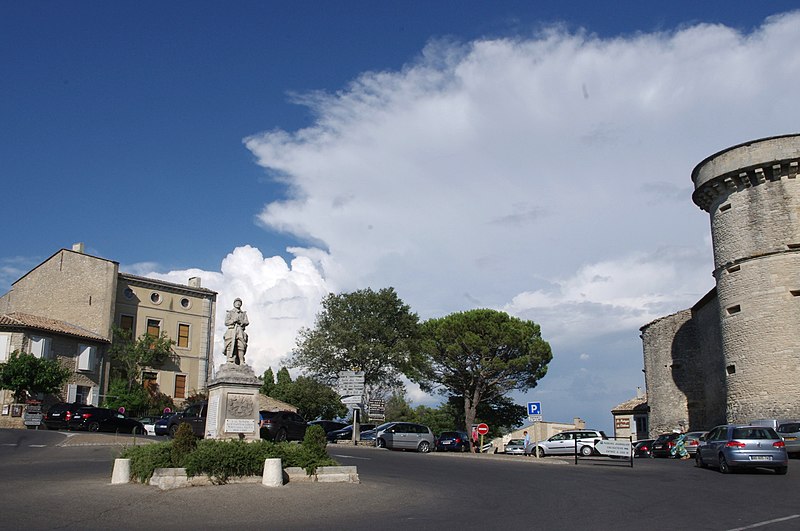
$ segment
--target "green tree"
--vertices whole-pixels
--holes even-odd
[[[385,411],[384,413],[386,421],[397,422],[404,422],[415,421],[416,418],[413,409],[406,399],[404,390],[400,389],[401,390],[395,390],[385,403]]]
[[[272,396],[273,389],[275,386],[275,379],[273,371],[270,366],[264,373],[262,378],[264,383],[262,385],[260,389],[260,393],[266,396]]]
[[[484,402],[490,402],[514,390],[525,391],[534,387],[545,374],[552,355],[550,345],[542,339],[539,325],[531,321],[525,321],[502,312],[488,309],[478,309],[452,314],[442,318],[429,320],[422,324],[423,334],[422,349],[429,357],[429,381],[439,386],[442,394],[464,397],[464,424],[467,428],[472,426],[476,417],[478,405]]]
[[[277,399],[295,406],[306,419],[310,420],[320,418],[331,419],[346,415],[347,409],[341,402],[339,395],[329,386],[311,377],[300,376],[293,382],[287,368],[283,367],[277,372],[277,381],[272,387],[270,397]]]
[[[58,393],[63,387],[72,372],[68,369],[63,367],[55,360],[38,358],[30,354],[13,351],[5,363],[0,364],[0,389],[12,390],[15,400],[22,402],[26,400],[27,395],[37,393]]]
[[[141,385],[135,385],[131,388],[127,379],[119,378],[115,378],[110,382],[108,393],[104,401],[104,407],[112,409],[118,409],[123,406],[128,413],[132,415],[151,410],[157,410],[162,411],[167,407],[173,410],[175,406],[173,398],[161,392],[156,384],[152,384],[146,388]]]
[[[162,331],[160,335],[156,336],[146,333],[134,340],[131,330],[114,327],[113,332],[114,339],[109,351],[112,367],[116,374],[127,380],[130,390],[140,382],[142,369],[149,367],[159,367],[174,354],[172,348],[175,343]]]
[[[520,425],[527,416],[527,411],[525,407],[515,403],[512,399],[504,396],[499,396],[489,400],[482,401],[477,408],[474,423],[485,422],[490,428],[490,437],[500,436],[510,431],[515,427]],[[454,416],[455,421],[453,425],[462,430],[471,432],[464,424],[464,398],[460,396],[451,396],[445,405],[440,406],[454,412],[461,412]]]
[[[385,288],[376,292],[368,288],[350,293],[328,295],[322,302],[322,311],[317,315],[314,327],[301,329],[290,362],[291,366],[305,368],[314,376],[325,382],[333,382],[340,371],[359,370],[364,372],[366,387],[397,386],[401,375],[405,375],[414,382],[420,379],[419,367],[423,360],[418,351],[419,327],[418,316],[399,298],[393,288]]]

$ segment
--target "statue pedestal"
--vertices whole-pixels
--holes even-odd
[[[225,363],[218,368],[216,376],[208,384],[208,411],[205,430],[205,439],[230,439],[251,441],[260,439],[258,395],[262,383],[249,365],[238,365],[230,363]]]

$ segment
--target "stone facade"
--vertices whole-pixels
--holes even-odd
[[[110,367],[106,354],[107,348],[113,338],[113,327],[130,328],[136,338],[147,332],[164,333],[175,342],[173,358],[162,366],[145,371],[148,382],[157,383],[161,391],[173,397],[178,405],[194,391],[206,391],[211,369],[216,292],[201,287],[200,278],[193,278],[185,285],[120,273],[117,262],[84,254],[83,244],[77,244],[70,250],[60,250],[16,281],[9,292],[0,297],[0,355],[6,356],[15,350],[33,353],[46,345],[47,355],[57,359],[75,372],[62,392],[50,401],[76,401],[98,405],[108,388]],[[80,361],[79,350],[83,344],[93,346],[91,367]],[[6,405],[10,398],[4,394],[0,396]]]
[[[642,327],[645,370],[650,409],[651,435],[681,426],[690,429],[705,429],[722,422],[745,422],[758,418],[800,418],[800,397],[796,380],[800,364],[800,255],[800,180],[797,176],[800,159],[800,134],[759,140],[733,147],[711,156],[697,165],[692,174],[695,187],[693,201],[710,215],[716,287],[692,308],[654,321]]]

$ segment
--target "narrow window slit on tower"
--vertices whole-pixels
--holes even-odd
[[[730,209],[731,209],[731,205],[729,203],[721,206],[720,205],[719,211],[722,212],[726,211]]]
[[[729,273],[733,273],[738,271],[741,269],[740,265],[736,265],[728,268],[727,271]]]
[[[800,249],[800,243],[789,243],[791,244],[787,244],[788,249]]]
[[[726,368],[727,373],[730,375],[730,374],[734,374],[736,371],[735,365],[728,365]]]
[[[795,297],[800,297],[800,290],[790,290],[790,294]]]
[[[741,309],[740,305],[735,305],[728,308],[727,309],[728,314],[731,315],[738,313],[742,310]]]

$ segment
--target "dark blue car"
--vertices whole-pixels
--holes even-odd
[[[466,452],[470,451],[470,442],[468,434],[466,432],[454,431],[445,431],[436,440],[435,446],[437,451],[451,451]]]

